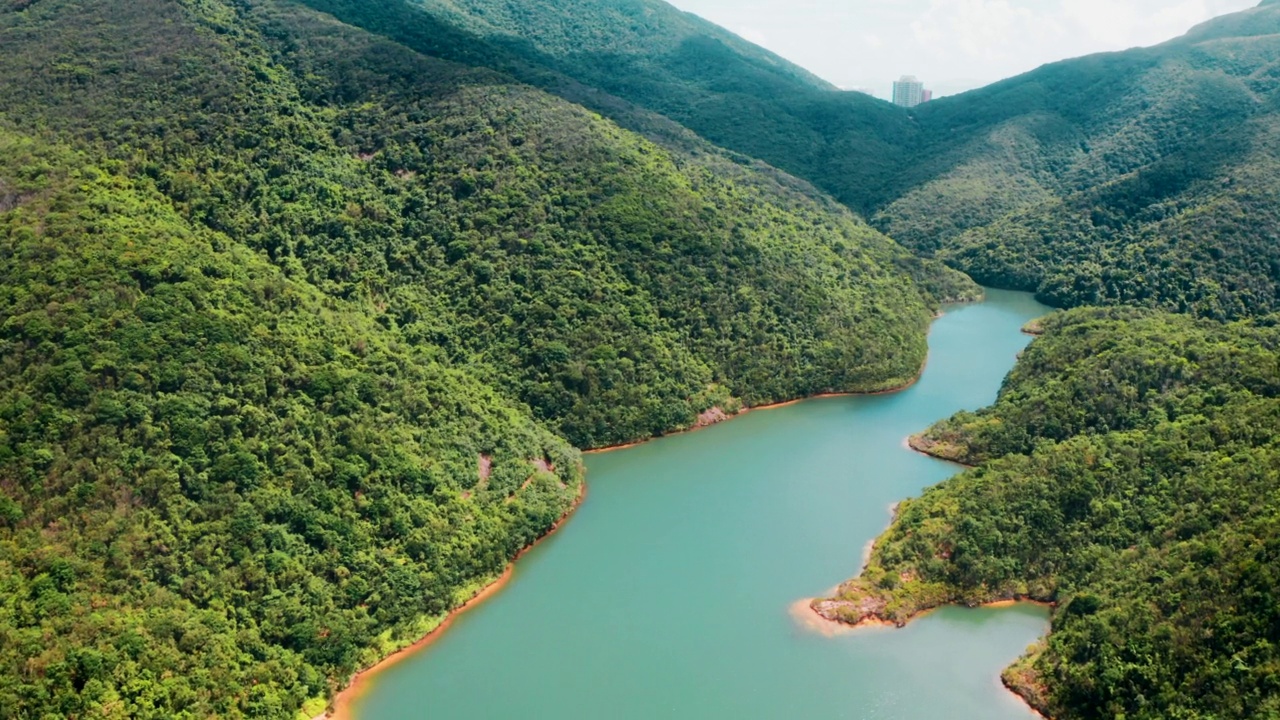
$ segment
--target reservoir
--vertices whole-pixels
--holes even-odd
[[[905,450],[902,439],[959,410],[990,405],[1019,351],[1031,340],[1019,327],[1049,310],[1025,294],[991,291],[985,303],[948,309],[932,328],[929,363],[920,383],[895,394],[821,399],[747,415],[721,425],[612,453],[587,456],[589,496],[569,524],[521,560],[508,587],[463,616],[431,648],[382,672],[352,709],[360,720],[435,718],[769,718],[822,717],[870,720],[1024,720],[1035,715],[999,684],[999,672],[1048,629],[1046,610],[1027,606],[993,609],[946,608],[922,617],[903,630],[870,628],[826,637],[797,620],[790,608],[798,599],[820,595],[857,572],[865,545],[889,524],[890,505],[954,474],[958,467]]]

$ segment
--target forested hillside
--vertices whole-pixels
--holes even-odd
[[[912,146],[918,131],[905,112],[860,93],[842,92],[798,67],[710,23],[681,12],[662,0],[368,0],[304,0],[307,4],[386,37],[472,65],[498,69],[605,114],[625,126],[665,142],[688,142],[653,117],[656,112],[722,147],[764,161],[814,183],[846,205],[866,215],[893,198],[891,178],[901,169],[903,150]]]
[[[0,108],[17,127],[48,127],[93,145],[151,180],[184,215],[257,250],[332,295],[382,305],[382,322],[441,348],[451,360],[477,364],[584,448],[634,439],[692,421],[712,384],[755,404],[822,390],[883,388],[909,379],[922,362],[928,303],[902,275],[906,272],[945,295],[973,293],[968,281],[924,265],[832,203],[769,170],[745,168],[715,155],[669,153],[578,108],[494,74],[438,61],[295,7],[261,3],[145,6],[101,17],[101,5],[44,1],[10,17]]]
[[[1045,302],[1066,307],[1088,304],[1142,305],[1224,319],[1268,313],[1280,308],[1280,257],[1275,197],[1280,196],[1280,82],[1280,6],[1269,5],[1214,20],[1165,45],[1058,63],[984,89],[921,107],[916,118],[943,138],[926,141],[936,159],[900,198],[876,214],[877,225],[905,244],[942,258],[987,284],[1036,291]]]
[[[577,450],[685,428],[712,405],[754,404],[832,390],[878,390],[907,382],[924,363],[926,326],[939,300],[978,292],[968,278],[913,256],[801,181],[691,138],[688,151],[663,148],[573,104],[496,72],[432,57],[296,4],[271,0],[35,0],[0,7],[0,503],[0,717],[276,718],[317,711],[354,671],[422,634],[568,511],[582,481]]]
[[[449,48],[463,62],[504,69],[662,140],[683,141],[636,106],[664,115],[724,147],[767,161],[815,183],[903,244],[962,269],[987,285],[1034,291],[1053,305],[1137,304],[1227,320],[1280,309],[1276,204],[1278,168],[1277,63],[1280,56],[1280,7],[1272,3],[1212,21],[1165,45],[1060,62],[982,89],[906,111],[862,95],[835,91],[757,47],[656,0],[545,2],[529,0],[368,0],[306,0],[310,4],[388,36],[430,48]],[[485,54],[464,53],[478,42],[489,48]]]
[[[1009,680],[1054,716],[1253,717],[1275,714],[1274,447],[1279,259],[1276,232],[1280,4],[1220,19],[1162,47],[1069,61],[910,113],[829,85],[726,32],[654,0],[299,0],[11,0],[0,7],[0,717],[287,718],[318,710],[356,670],[421,635],[569,510],[583,481],[577,451],[688,428],[704,410],[903,385],[923,366],[928,322],[941,301],[977,297],[969,277],[912,254],[852,212],[919,250],[1000,286],[1032,289],[1054,304],[1146,304],[1190,315],[1088,310],[1051,320],[992,410],[953,418],[918,441],[922,448],[984,465],[905,507],[864,578],[843,590],[896,620],[939,602],[1028,595],[1062,602],[1049,643]],[[1258,319],[1226,327],[1190,317]]]
[[[950,602],[973,604],[1025,596],[1058,604],[1048,640],[1004,674],[1006,682],[1052,718],[1264,718],[1280,714],[1280,655],[1273,640],[1280,631],[1280,406],[1280,336],[1275,317],[1230,325],[1132,309],[1084,309],[1053,316],[1012,373],[994,406],[976,413],[962,413],[912,440],[920,449],[979,465],[901,505],[891,528],[877,542],[865,571],[815,608],[830,618],[854,623],[868,616],[903,622],[923,610]]]
[[[1266,717],[1279,713],[1274,675],[1276,492],[1277,340],[1268,314],[1280,309],[1276,67],[1280,53],[1280,7],[1273,3],[1208,23],[1162,46],[1060,62],[978,91],[906,111],[824,87],[756,49],[656,2],[554,4],[495,0],[435,2],[308,0],[345,20],[421,49],[447,47],[459,61],[508,72],[598,110],[670,147],[698,147],[645,111],[661,114],[734,151],[768,160],[819,185],[893,237],[994,285],[1035,291],[1047,302],[1066,307],[1088,304],[1143,306],[1186,313],[1183,317],[1132,311],[1086,311],[1059,317],[1025,356],[994,409],[945,422],[914,442],[940,456],[983,465],[904,506],[865,573],[818,610],[848,622],[872,615],[900,621],[937,604],[1029,596],[1058,603],[1052,634],[1045,645],[1005,676],[1008,683],[1053,717]],[[1190,318],[1262,318],[1249,324],[1222,325]],[[491,51],[483,57],[456,52],[479,41]]]
[[[327,698],[332,683],[416,636],[549,528],[570,506],[582,477],[577,452],[494,390],[374,321],[363,305],[324,295],[220,234],[182,219],[166,198],[125,176],[122,162],[96,163],[85,155],[3,131],[0,139],[0,436],[0,715],[7,717],[290,717],[308,698]]]

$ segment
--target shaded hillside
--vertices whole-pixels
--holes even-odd
[[[307,0],[310,4],[414,46],[474,48],[479,41],[492,50],[483,55],[455,53],[462,62],[504,69],[669,143],[678,136],[642,110],[663,114],[722,147],[762,159],[813,182],[902,243],[926,255],[935,255],[988,284],[1038,292],[1042,300],[1061,306],[1101,303],[1139,304],[1227,319],[1278,308],[1275,202],[1277,59],[1280,55],[1280,6],[1270,4],[1214,20],[1165,45],[1064,61],[961,96],[941,99],[909,112],[855,93],[837,92],[738,38],[654,0],[620,3],[580,0],[571,4],[507,0],[408,3],[403,0]]]
[[[1214,20],[1165,45],[1058,63],[990,87],[920,108],[916,118],[934,134],[949,133],[966,141],[930,140],[939,163],[921,165],[910,189],[876,215],[876,224],[904,244],[941,258],[991,285],[1037,291],[1043,301],[1062,306],[1089,304],[1140,304],[1222,319],[1270,312],[1280,307],[1280,256],[1276,249],[1280,116],[1280,7],[1270,5]]]
[[[968,278],[916,258],[798,180],[739,157],[668,151],[581,108],[494,72],[435,59],[285,1],[39,0],[0,8],[0,482],[0,717],[287,718],[318,711],[353,672],[423,634],[568,510],[582,482],[577,450],[679,429],[714,404],[780,400],[828,390],[877,390],[907,381],[920,369],[934,297],[977,291]]]
[[[912,442],[919,448],[980,465],[902,504],[890,529],[877,541],[866,571],[816,607],[828,617],[852,623],[869,616],[904,622],[924,609],[951,602],[973,604],[1026,596],[1056,603],[1051,634],[1005,674],[1005,682],[1053,718],[1263,718],[1280,714],[1276,669],[1280,659],[1273,641],[1280,629],[1276,592],[1280,539],[1280,339],[1273,318],[1227,326],[1181,316],[1123,310],[1079,310],[1047,319],[1044,334],[1025,354],[992,407],[942,422]]]
[[[297,9],[253,2],[181,18],[174,34],[160,23],[185,10],[139,6],[104,19],[96,2],[73,7],[46,0],[12,17],[3,76],[9,80],[0,108],[18,127],[48,126],[95,144],[153,181],[186,216],[292,267],[325,292],[381,307],[382,322],[441,348],[451,360],[475,365],[583,447],[633,440],[689,423],[720,392],[757,404],[833,389],[876,389],[908,380],[923,361],[928,302],[901,275],[906,272],[947,294],[970,292],[965,282],[922,265],[841,208],[800,189],[792,181],[704,154],[694,157],[664,151],[573,106],[500,76],[435,60]]]

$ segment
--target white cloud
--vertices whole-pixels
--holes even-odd
[[[891,80],[903,74],[915,74],[937,89],[957,90],[1015,75],[1049,62],[1087,54],[1163,42],[1212,17],[1257,5],[1259,0],[672,0],[679,8],[697,12],[835,82],[852,87],[869,86],[886,93]]]
[[[1192,26],[1209,19],[1227,9],[1240,9],[1249,5],[1240,3],[1208,2],[1204,0],[1184,0],[1175,4],[1142,0],[1070,0],[1062,4],[1061,15],[1094,42],[1113,50],[1161,42],[1184,32]]]
[[[1131,40],[1134,36],[1134,27],[1140,18],[1136,2],[1132,0],[1118,2],[1114,0],[1070,0],[1063,3],[1057,14],[1062,23],[1081,33],[1095,43],[1114,48],[1131,47]]]
[[[1015,50],[1018,39],[1024,39],[1037,32],[1037,12],[1014,0],[932,0],[928,10],[911,24],[914,37],[922,48],[930,50],[935,54],[960,52],[966,57],[988,61],[998,61],[1006,58]]]
[[[1257,0],[929,0],[928,6],[910,24],[916,55],[924,68],[964,66],[966,72],[993,80],[1030,69],[1047,62],[1091,53],[1159,43],[1183,33],[1192,26],[1219,14],[1255,5]]]
[[[755,44],[763,46],[768,44],[768,37],[764,32],[752,27],[744,26],[739,26],[733,30],[739,36]]]

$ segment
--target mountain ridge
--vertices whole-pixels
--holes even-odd
[[[507,74],[426,55],[294,3],[271,0],[40,0],[0,12],[0,415],[0,715],[121,718],[288,717],[317,712],[356,671],[413,641],[554,525],[575,500],[583,472],[577,449],[637,440],[690,426],[707,409],[784,400],[830,390],[878,390],[915,376],[926,355],[925,333],[939,299],[974,297],[978,288],[957,272],[915,257],[803,182],[665,125],[680,142],[666,148]]]
[[[539,43],[536,25],[559,17],[538,4],[521,18],[506,20],[504,33],[516,32],[533,48],[508,49],[531,63],[591,85],[608,74],[608,93],[624,102],[593,102],[591,94],[568,95],[662,143],[670,142],[636,106],[666,117],[735,152],[763,159],[824,189],[894,239],[924,255],[934,256],[994,286],[1036,292],[1042,301],[1066,307],[1090,303],[1139,303],[1225,319],[1276,308],[1277,287],[1264,268],[1276,260],[1266,240],[1270,225],[1268,207],[1230,178],[1232,173],[1263,178],[1274,157],[1268,127],[1280,104],[1270,73],[1280,15],[1271,4],[1216,18],[1162,45],[1060,61],[980,89],[906,110],[870,98],[752,75],[750,59],[733,52],[703,55],[694,71],[666,50],[638,51],[629,27],[591,9],[601,3],[579,0],[599,38],[616,38],[620,50],[607,58],[580,57]],[[1229,256],[1204,279],[1182,260],[1205,253],[1194,244],[1205,233]],[[467,0],[454,13],[511,5],[497,0]],[[410,6],[397,0],[379,0],[363,10]],[[557,93],[556,83],[525,72],[532,83]],[[434,23],[433,3],[423,3],[416,10]],[[1242,234],[1265,240],[1240,244]],[[368,24],[355,12],[347,21]]]
[[[688,428],[703,411],[843,391],[889,390],[914,377],[925,358],[928,321],[940,302],[977,296],[969,278],[908,252],[891,237],[996,285],[1028,289],[1061,306],[1095,303],[1154,306],[1199,318],[1121,310],[1074,313],[1010,380],[1007,401],[1030,376],[1052,391],[1100,373],[1052,363],[1084,330],[1126,347],[1111,358],[1135,387],[1087,386],[1087,398],[1118,401],[1183,378],[1180,362],[1200,363],[1204,337],[1229,369],[1231,339],[1269,368],[1271,311],[1280,310],[1276,196],[1280,189],[1280,77],[1273,2],[1212,22],[1162,46],[1060,62],[993,86],[908,111],[830,86],[738,38],[651,0],[549,2],[352,0],[19,0],[0,9],[0,414],[0,716],[288,717],[331,696],[355,671],[411,640],[555,524],[583,481],[578,451]],[[1262,401],[1216,407],[1217,392],[1271,392],[1197,380],[1175,402],[1143,407],[1143,437],[1201,442],[1210,430],[1270,444]],[[1044,434],[1061,447],[1009,446],[996,462],[1037,479],[1095,441]],[[1139,342],[1164,330],[1188,342],[1154,363]],[[1092,407],[1097,425],[1136,427],[1133,414]],[[1063,662],[1061,686],[1087,690],[1088,669]],[[1057,708],[1129,708],[1118,692]],[[1098,447],[1123,461],[1135,438],[1108,436]],[[995,551],[974,555],[978,569],[1006,568]],[[971,479],[938,491],[971,502]],[[1213,515],[1177,515],[1195,533]],[[1073,578],[1053,592],[1074,599]],[[1115,601],[1144,597],[1130,586]]]

